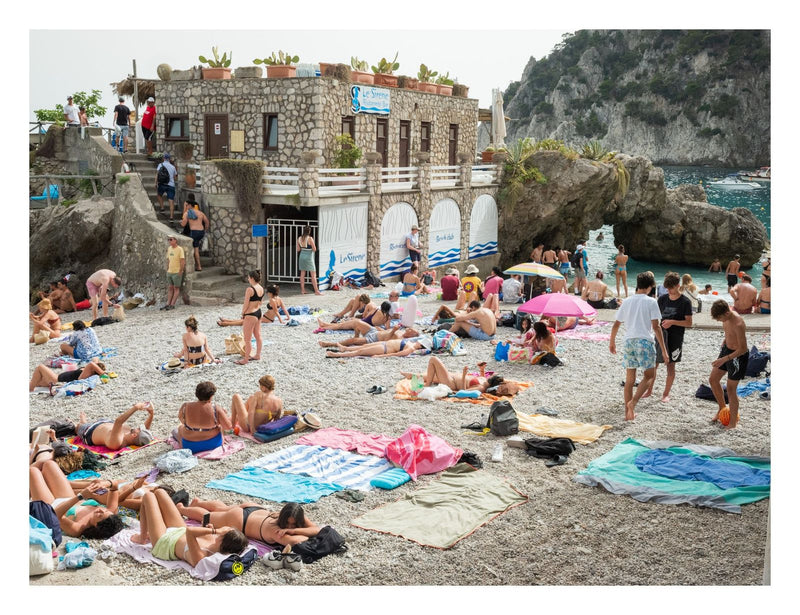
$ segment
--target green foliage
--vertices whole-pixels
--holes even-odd
[[[719,128],[713,128],[705,127],[696,133],[698,137],[710,138],[717,135],[724,136],[725,133]]]
[[[86,114],[88,119],[104,116],[108,109],[98,104],[102,94],[102,90],[93,89],[89,95],[84,91],[78,91],[73,94],[73,105],[77,107],[84,106]],[[43,122],[52,122],[61,125],[64,123],[64,106],[58,103],[53,110],[41,109],[34,111],[38,121]]]
[[[121,185],[122,185],[130,181],[130,176],[126,174],[126,175],[119,174],[117,178],[117,183]]]
[[[77,189],[77,192],[86,198],[93,196],[95,187],[98,193],[100,192],[100,186],[97,181],[92,180],[88,178],[77,179],[77,178],[64,180],[66,185]],[[84,174],[87,175],[95,176],[99,173],[93,170],[89,170]]]
[[[539,184],[547,184],[547,178],[534,166],[530,164],[530,158],[537,151],[534,143],[528,138],[518,140],[508,148],[508,157],[504,164],[503,185],[498,196],[508,207],[509,213],[513,215],[513,210],[524,193],[526,184],[533,181]]]
[[[601,122],[595,111],[591,111],[587,119],[579,118],[575,120],[576,133],[582,136],[589,137],[603,137],[607,132],[608,128],[604,125]]]
[[[61,201],[61,205],[65,207],[68,207],[78,202],[78,199],[71,198],[69,199],[65,199]]]
[[[553,115],[554,105],[545,101],[541,101],[534,108],[534,113],[538,115]]]
[[[449,79],[449,70],[447,73],[438,77],[435,82],[437,84],[444,85],[448,85],[452,86],[454,83],[453,79]]]
[[[661,112],[655,109],[653,103],[646,103],[640,100],[634,100],[626,103],[624,115],[641,121],[649,125],[662,126],[666,125],[668,121],[665,115]]]
[[[439,73],[430,69],[424,64],[420,64],[417,78],[421,82],[430,83],[434,83],[434,79]]]
[[[64,116],[63,105],[57,104],[55,109],[38,109],[34,111],[38,122],[51,122],[60,125],[64,125]]]
[[[664,98],[673,103],[679,100],[683,94],[683,90],[678,81],[678,77],[674,74],[670,74],[658,73],[649,81],[647,86],[649,91]]]
[[[506,90],[503,94],[504,101],[510,102],[517,92],[520,86],[521,81],[513,81]]]
[[[298,55],[293,56],[287,52],[279,50],[276,56],[276,52],[272,52],[271,56],[261,59],[257,58],[253,60],[253,63],[258,65],[263,64],[270,66],[283,65],[287,66],[296,64],[300,60]]]
[[[618,187],[615,195],[615,199],[618,203],[626,196],[630,183],[630,173],[622,162],[622,160],[616,157],[616,152],[608,152],[601,160],[604,162],[609,162],[615,164],[616,168],[618,183]]]
[[[609,152],[602,145],[599,141],[590,141],[583,145],[580,151],[581,157],[591,160],[602,160]]]
[[[727,94],[722,94],[716,101],[711,104],[711,116],[734,118],[736,109],[739,105],[739,100],[734,96]]]
[[[262,212],[261,201],[261,193],[263,177],[263,162],[259,160],[215,159],[213,161],[224,177],[233,187],[239,210],[245,217],[252,221],[258,220]]]
[[[224,52],[221,58],[218,54],[218,47],[212,47],[213,59],[208,59],[203,56],[199,56],[199,61],[202,63],[206,63],[212,68],[225,68],[230,67],[232,58],[232,52],[228,56],[228,52]]]
[[[362,157],[362,150],[357,146],[352,138],[349,134],[343,134],[335,137],[336,147],[333,153],[332,160],[335,168],[356,168],[356,162]]]
[[[369,70],[369,66],[368,62],[364,60],[359,60],[358,56],[352,56],[350,64],[353,70],[362,72],[366,72]]]
[[[399,52],[396,52],[395,58],[391,61],[387,61],[386,58],[381,58],[377,65],[371,67],[372,71],[376,74],[380,73],[383,74],[393,74],[393,71],[398,69],[400,65],[396,62]]]

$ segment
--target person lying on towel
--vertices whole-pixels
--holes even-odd
[[[109,449],[117,450],[130,445],[143,446],[152,442],[153,438],[152,434],[149,430],[152,423],[154,410],[151,402],[139,402],[118,417],[114,420],[103,418],[92,421],[88,419],[85,413],[81,411],[79,423],[76,428],[77,435],[89,446],[104,446]],[[146,411],[148,416],[140,427],[132,427],[124,422],[132,417],[137,411]]]
[[[248,540],[242,532],[227,526],[187,527],[180,512],[166,491],[161,488],[143,495],[140,511],[140,533],[132,536],[130,541],[140,544],[152,543],[152,555],[157,558],[171,561],[182,560],[194,567],[204,558],[216,553],[231,554],[238,554],[248,547]]]
[[[427,372],[419,375],[426,387],[442,384],[446,385],[455,392],[461,390],[476,390],[482,393],[489,388],[502,384],[504,380],[503,376],[493,375],[490,379],[485,378],[485,362],[479,363],[480,376],[475,376],[468,374],[468,366],[464,367],[462,373],[451,372],[447,370],[443,362],[437,357],[432,356],[429,360]],[[414,374],[406,372],[400,372],[405,378],[412,379]]]
[[[424,349],[430,351],[432,346],[432,339],[427,336],[422,336],[418,338],[406,339],[393,339],[383,342],[368,343],[348,351],[344,346],[342,351],[338,352],[334,352],[330,350],[326,352],[326,357],[330,358],[341,357],[370,356],[408,356],[414,352]]]
[[[271,512],[259,505],[251,502],[234,505],[228,505],[218,500],[204,501],[194,498],[189,506],[178,504],[177,508],[187,518],[216,527],[222,525],[241,528],[247,538],[261,541],[268,544],[279,544],[284,546],[283,552],[290,552],[292,546],[319,534],[320,528],[306,517],[303,508],[297,503],[286,503],[279,513]]]
[[[81,369],[63,371],[58,374],[42,363],[36,367],[31,377],[29,384],[29,391],[31,392],[37,387],[48,387],[87,378],[92,375],[96,375],[100,376],[106,373],[104,364],[96,357]]]

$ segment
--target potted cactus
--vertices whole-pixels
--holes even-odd
[[[454,82],[453,80],[449,78],[449,70],[448,73],[439,76],[436,80],[438,94],[445,95],[449,96],[452,95]]]
[[[360,60],[356,57],[351,57],[351,80],[353,83],[374,84],[374,75],[368,71],[370,67],[366,61]]]
[[[398,54],[397,51],[393,61],[387,61],[386,58],[381,58],[376,67],[374,64],[371,68],[374,74],[374,83],[377,85],[382,85],[390,87],[397,87],[398,79],[393,73],[393,71],[399,69],[399,63],[396,62]]]
[[[257,58],[253,60],[254,65],[265,64],[267,68],[267,78],[281,78],[294,77],[296,73],[296,68],[295,64],[299,61],[299,56],[286,53],[278,50],[277,55],[274,51],[270,57],[262,59]]]
[[[208,68],[203,67],[202,70],[203,79],[231,79],[231,71],[230,66],[232,57],[232,53],[228,54],[227,52],[223,53],[222,57],[218,57],[218,49],[215,45],[212,49],[214,59],[208,59],[202,55],[199,56],[199,61],[208,64]]]
[[[481,161],[484,163],[492,163],[492,158],[496,150],[493,146],[490,145],[483,150],[481,154]]]
[[[435,93],[439,92],[434,80],[438,74],[438,72],[430,70],[425,64],[421,64],[418,73],[418,78],[419,82],[417,85],[417,90],[425,92]]]

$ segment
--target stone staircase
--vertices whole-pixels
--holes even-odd
[[[180,216],[182,212],[182,203],[175,202],[174,211],[175,220],[170,221],[169,214],[168,201],[164,197],[164,212],[159,212],[156,184],[156,173],[157,163],[148,159],[146,154],[142,153],[138,154],[130,152],[122,155],[124,159],[131,167],[131,171],[139,174],[143,185],[154,208],[158,220],[178,232],[181,232],[180,220]]]

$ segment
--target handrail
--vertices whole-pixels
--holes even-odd
[[[57,204],[63,193],[63,188],[59,190],[57,198],[51,197],[49,188],[51,184],[51,180],[62,180],[69,179],[80,180],[87,179],[91,180],[93,195],[98,195],[96,181],[111,179],[115,176],[110,174],[104,175],[75,175],[53,174],[43,174],[41,175],[29,175],[29,179],[44,179],[46,184],[44,192],[48,206],[51,206],[51,200],[55,198]]]

